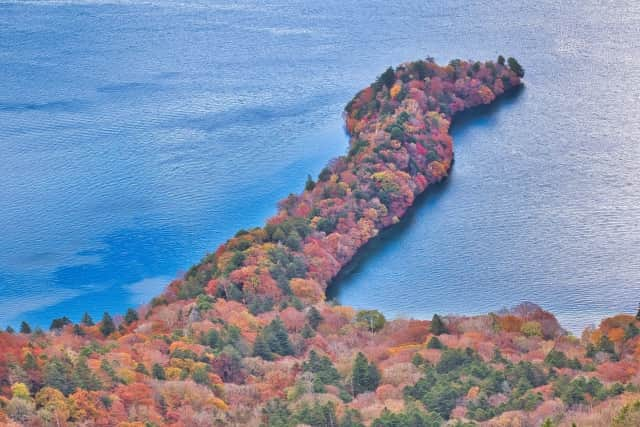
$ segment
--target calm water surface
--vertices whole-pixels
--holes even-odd
[[[529,300],[551,310],[573,331],[615,311],[634,311],[640,296],[640,59],[640,4],[634,1],[513,2],[445,1],[364,2],[327,0],[274,2],[152,1],[42,1],[0,2],[0,325],[15,324],[23,319],[46,327],[54,316],[69,315],[76,320],[86,309],[97,317],[105,310],[117,312],[150,299],[173,277],[242,228],[259,225],[275,211],[275,202],[290,192],[301,190],[307,173],[317,174],[328,159],[346,151],[340,116],[344,104],[388,65],[431,55],[442,63],[454,58],[490,59],[501,53],[517,57],[527,70],[525,90],[488,112],[468,117],[454,128],[456,163],[451,178],[417,205],[403,225],[382,236],[341,278],[331,292],[344,304],[380,308],[388,315],[429,317],[434,313],[481,313]]]

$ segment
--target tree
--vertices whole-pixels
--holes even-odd
[[[612,354],[615,354],[615,348],[614,344],[609,338],[607,335],[602,335],[598,343],[598,350],[604,352]]]
[[[24,364],[23,362],[23,367],[26,371],[38,369],[38,365],[36,359],[33,354],[30,351],[25,354]]]
[[[359,352],[357,355],[352,368],[352,392],[354,396],[361,393],[369,391],[374,391],[378,386],[380,379],[380,374],[377,368],[373,363],[369,363],[363,353]]]
[[[315,187],[316,184],[310,175],[307,175],[307,179],[305,185],[305,190],[308,191],[312,191]]]
[[[92,318],[89,314],[88,312],[85,312],[80,322],[86,326],[93,326],[94,324],[94,322]]]
[[[434,314],[433,319],[432,317],[431,328],[430,326],[431,332],[435,335],[440,335],[448,332],[446,327],[442,319],[438,314]]]
[[[5,331],[10,334],[14,334],[15,332],[15,331],[10,325],[6,327]]]
[[[32,331],[32,330],[30,326],[26,321],[22,321],[20,327],[20,333],[26,334],[30,334]]]
[[[154,363],[152,367],[152,374],[153,378],[160,380],[165,380],[166,378],[165,371],[163,367],[159,364],[158,363]]]
[[[208,372],[207,371],[206,367],[202,366],[197,366],[193,371],[190,377],[194,380],[193,381],[199,384],[205,385],[209,385],[211,384]]]
[[[138,320],[138,315],[137,311],[131,308],[129,308],[126,313],[124,319],[125,324],[129,325],[134,322]]]
[[[110,315],[106,312],[104,312],[100,327],[100,330],[102,334],[106,337],[113,333],[116,329],[113,320]]]
[[[275,319],[260,332],[254,344],[254,355],[264,358],[266,360],[271,360],[273,357],[273,353],[283,356],[294,354],[292,346],[287,332],[281,319],[279,317]]]
[[[270,323],[272,338],[269,343],[270,347],[274,352],[283,356],[293,354],[293,349],[290,341],[289,336],[285,328],[283,323],[280,318],[276,318]]]
[[[12,383],[11,389],[12,393],[12,397],[17,398],[25,399],[29,399],[30,397],[30,393],[28,387],[23,383],[18,382],[13,384]]]
[[[568,360],[566,356],[563,352],[553,349],[547,354],[544,360],[545,364],[546,364],[552,367],[559,368],[564,368],[568,366]]]
[[[149,373],[144,364],[140,362],[138,362],[135,371],[144,375],[149,375]]]
[[[50,326],[50,330],[60,330],[64,328],[64,326],[65,326],[72,323],[70,319],[68,317],[64,316],[65,317],[53,319]]]
[[[499,55],[497,60],[498,64],[502,65],[503,67],[505,64],[505,60],[504,56],[500,55]]]
[[[512,71],[519,77],[523,77],[525,73],[524,69],[521,66],[515,58],[511,57],[510,56],[507,60],[508,65],[511,70]]]
[[[403,412],[397,413],[393,413],[385,408],[379,418],[375,419],[371,425],[373,427],[438,427],[444,424],[443,419],[437,414],[429,412],[425,413],[412,406],[407,409]]]
[[[86,357],[81,356],[78,360],[74,368],[74,378],[75,382],[80,388],[91,391],[96,391],[101,389],[102,385],[100,381],[93,371],[88,367]]]
[[[263,425],[271,427],[287,427],[292,424],[291,415],[292,415],[286,403],[280,399],[275,399],[268,402],[262,410]]]
[[[261,358],[265,360],[272,360],[273,358],[272,354],[262,334],[261,334],[256,337],[254,344],[253,355]]]
[[[640,320],[640,303],[639,305],[635,318],[636,316],[636,320]]]
[[[73,367],[69,361],[53,357],[46,365],[44,371],[44,384],[56,389],[60,390],[63,394],[68,395],[76,389],[75,379],[72,373]]]
[[[378,82],[384,84],[387,88],[391,88],[394,83],[396,79],[395,73],[393,67],[390,67],[379,77]]]
[[[309,360],[303,363],[303,371],[312,372],[317,380],[324,385],[333,384],[337,384],[340,379],[340,375],[329,358],[326,356],[321,357],[312,349],[309,355]]]
[[[319,325],[322,322],[323,318],[320,313],[315,307],[316,306],[311,306],[307,315],[307,318],[310,326],[315,330]]]
[[[435,336],[433,336],[429,341],[427,344],[427,348],[432,349],[442,349],[445,347],[444,346],[440,340]]]
[[[363,310],[358,312],[356,319],[359,323],[365,324],[371,332],[376,332],[382,329],[386,322],[384,315],[377,310]]]
[[[313,328],[308,324],[310,323],[306,323],[303,327],[301,331],[301,336],[306,339],[308,339],[314,337],[316,333],[315,332]]]

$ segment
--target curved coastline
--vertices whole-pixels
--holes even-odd
[[[369,263],[375,262],[376,254],[384,250],[385,242],[408,232],[411,227],[411,222],[419,210],[434,197],[439,197],[445,192],[451,176],[446,176],[442,181],[432,184],[422,193],[417,196],[414,203],[410,206],[400,222],[385,229],[362,246],[354,256],[338,273],[328,284],[326,292],[329,299],[334,299],[342,304],[339,297],[340,287],[347,278],[359,269],[364,267]],[[515,100],[526,88],[526,82],[519,86],[511,89],[489,105],[481,105],[457,114],[452,121],[450,131],[452,135],[456,128],[463,127],[477,119],[491,115],[504,104]],[[455,150],[454,150],[450,170],[455,166]],[[382,307],[374,307],[383,311]]]

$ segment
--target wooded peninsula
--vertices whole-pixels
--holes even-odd
[[[19,330],[0,331],[0,424],[10,426],[254,426],[285,427],[302,425],[334,427],[507,426],[640,426],[640,315],[617,315],[576,337],[565,332],[552,314],[528,302],[511,309],[479,316],[435,315],[429,320],[387,319],[377,310],[357,310],[325,299],[328,285],[361,248],[383,230],[399,222],[421,193],[447,177],[455,155],[449,128],[456,114],[491,102],[522,85],[524,70],[515,58],[498,57],[496,61],[479,62],[455,60],[443,67],[430,59],[408,62],[387,70],[348,103],[343,114],[350,140],[347,154],[331,161],[315,179],[309,176],[302,191],[279,202],[277,214],[262,227],[240,231],[144,306],[129,309],[123,317],[106,314],[95,322],[88,313],[77,323],[66,317],[53,320],[47,333],[23,322]]]

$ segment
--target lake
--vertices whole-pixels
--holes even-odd
[[[307,174],[316,175],[329,159],[346,151],[341,115],[344,105],[388,66],[430,56],[443,63],[457,57],[484,60],[503,55],[516,57],[526,70],[525,89],[488,110],[466,116],[453,127],[456,162],[449,179],[420,200],[403,223],[372,243],[334,284],[329,295],[357,308],[378,308],[389,316],[429,317],[434,313],[483,313],[530,300],[555,313],[564,326],[575,332],[613,312],[635,312],[640,296],[640,95],[640,4],[632,0],[610,2],[582,1],[493,4],[487,1],[398,2],[314,1],[70,1],[0,1],[0,178],[0,325],[17,325],[21,319],[47,328],[52,318],[67,315],[76,321],[85,310],[98,318],[104,310],[116,313],[149,300],[171,280],[240,229],[260,225],[274,213],[277,200],[302,189]]]

